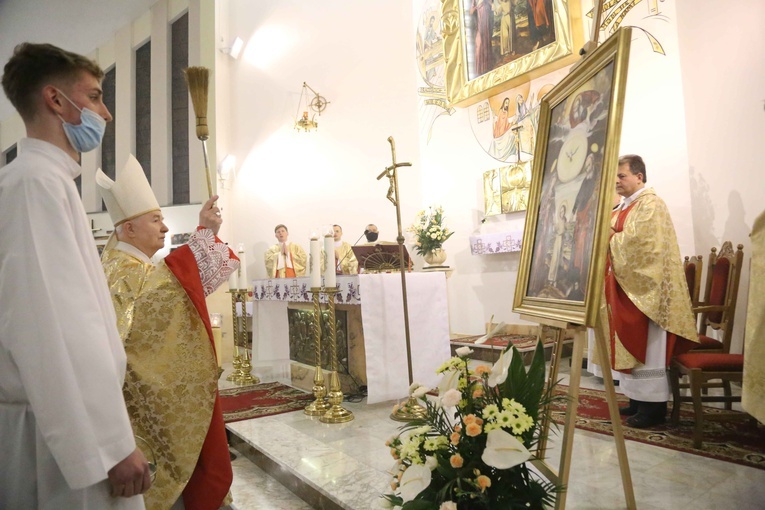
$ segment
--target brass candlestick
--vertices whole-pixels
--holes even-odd
[[[232,362],[233,370],[231,374],[226,379],[227,381],[236,382],[242,377],[241,365],[242,359],[239,350],[239,334],[238,336],[239,327],[236,309],[237,298],[239,290],[231,289],[229,291],[231,295],[232,305],[232,321],[233,327],[232,332],[234,347],[234,354]]]
[[[246,305],[248,293],[247,289],[238,289],[238,299],[241,304],[241,316],[237,323],[239,327],[238,331],[238,335],[240,339],[240,344],[243,348],[244,352],[241,363],[241,376],[234,381],[241,385],[252,385],[260,382],[259,378],[251,375],[252,367],[248,347],[248,334],[246,320]]]
[[[312,390],[316,400],[310,404],[304,409],[304,413],[310,416],[322,416],[330,409],[330,405],[325,399],[327,393],[321,363],[321,312],[319,303],[321,287],[312,287],[311,290],[313,298],[314,312],[314,322],[313,326],[314,332],[315,360],[315,367],[314,384]]]
[[[402,228],[397,168],[411,165],[411,163],[397,163],[396,158],[395,141],[391,135],[388,139],[391,147],[392,165],[387,167],[376,179],[379,180],[386,176],[389,180],[389,186],[387,197],[393,204],[396,210],[398,233],[397,240],[401,262],[401,277],[405,336],[409,382],[410,386],[413,382],[413,374],[407,297],[406,282],[406,271],[403,266],[405,259],[404,238]],[[426,415],[426,410],[420,406],[414,398],[410,396],[408,401],[391,414],[391,419],[398,421],[408,421],[415,417],[420,417]]]
[[[335,303],[335,295],[338,289],[336,288],[324,288],[328,298],[328,306],[330,326],[330,354],[332,366],[332,371],[330,375],[330,381],[328,397],[328,401],[331,406],[320,419],[323,423],[343,423],[348,422],[354,419],[353,413],[347,410],[340,405],[344,399],[337,371],[338,365],[336,338]]]

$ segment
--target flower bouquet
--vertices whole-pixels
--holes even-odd
[[[442,207],[439,206],[435,207],[429,207],[427,213],[425,210],[418,212],[415,222],[407,229],[415,235],[415,243],[414,250],[421,256],[426,255],[442,248],[443,243],[451,237],[454,233],[444,226],[444,219]]]
[[[493,367],[482,365],[470,370],[468,363],[469,348],[463,347],[437,370],[443,374],[437,398],[425,401],[427,412],[425,418],[410,421],[401,432],[387,443],[396,462],[391,486],[393,493],[383,495],[385,505],[410,510],[494,510],[524,508],[540,509],[553,504],[557,493],[563,490],[532,470],[526,462],[533,456],[529,451],[540,439],[541,431],[539,425],[542,407],[552,396],[544,390],[545,366],[543,346],[539,342],[528,371],[512,343],[501,355]]]

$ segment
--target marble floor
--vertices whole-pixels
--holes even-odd
[[[232,489],[236,510],[282,509],[297,510],[315,508],[363,510],[380,507],[380,494],[388,490],[389,478],[387,471],[394,463],[384,442],[395,433],[400,424],[389,419],[392,403],[370,405],[363,402],[343,404],[356,416],[352,422],[330,425],[298,412],[233,423],[227,425],[240,452],[234,463],[234,482]],[[653,510],[675,508],[711,509],[734,508],[738,510],[765,508],[765,471],[627,440],[626,444],[637,505],[639,509]],[[577,430],[575,434],[568,494],[565,505],[572,509],[617,509],[626,507],[613,437]],[[288,373],[284,368],[260,367],[255,371],[263,381],[278,380],[288,384]],[[551,435],[548,462],[557,466],[560,453],[560,435]],[[581,387],[602,389],[601,380],[583,371]],[[562,383],[568,383],[568,366],[561,366]],[[297,497],[292,491],[301,495],[308,503]]]

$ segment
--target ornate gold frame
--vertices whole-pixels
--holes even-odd
[[[580,0],[552,0],[556,41],[521,57],[472,80],[468,79],[465,29],[463,24],[464,14],[462,7],[462,0],[442,0],[442,30],[446,72],[446,83],[447,99],[450,105],[464,107],[517,85],[561,68],[578,60],[578,53],[584,42]]]
[[[537,147],[534,158],[532,182],[524,230],[523,245],[515,294],[513,311],[531,316],[590,326],[595,325],[602,292],[605,266],[605,254],[607,250],[614,189],[613,185],[618,165],[624,98],[626,86],[631,35],[631,28],[620,29],[591,54],[574,70],[548,93],[541,102]],[[587,282],[583,302],[529,295],[528,289],[532,268],[532,259],[537,233],[542,191],[552,119],[552,109],[565,100],[613,61],[614,66],[610,92],[611,96],[607,117],[607,125],[601,172],[593,238],[589,261]]]

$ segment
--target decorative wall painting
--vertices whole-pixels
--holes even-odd
[[[498,92],[551,72],[576,61],[584,40],[579,0],[443,0],[441,22],[446,70],[447,101],[454,106],[467,106]]]

